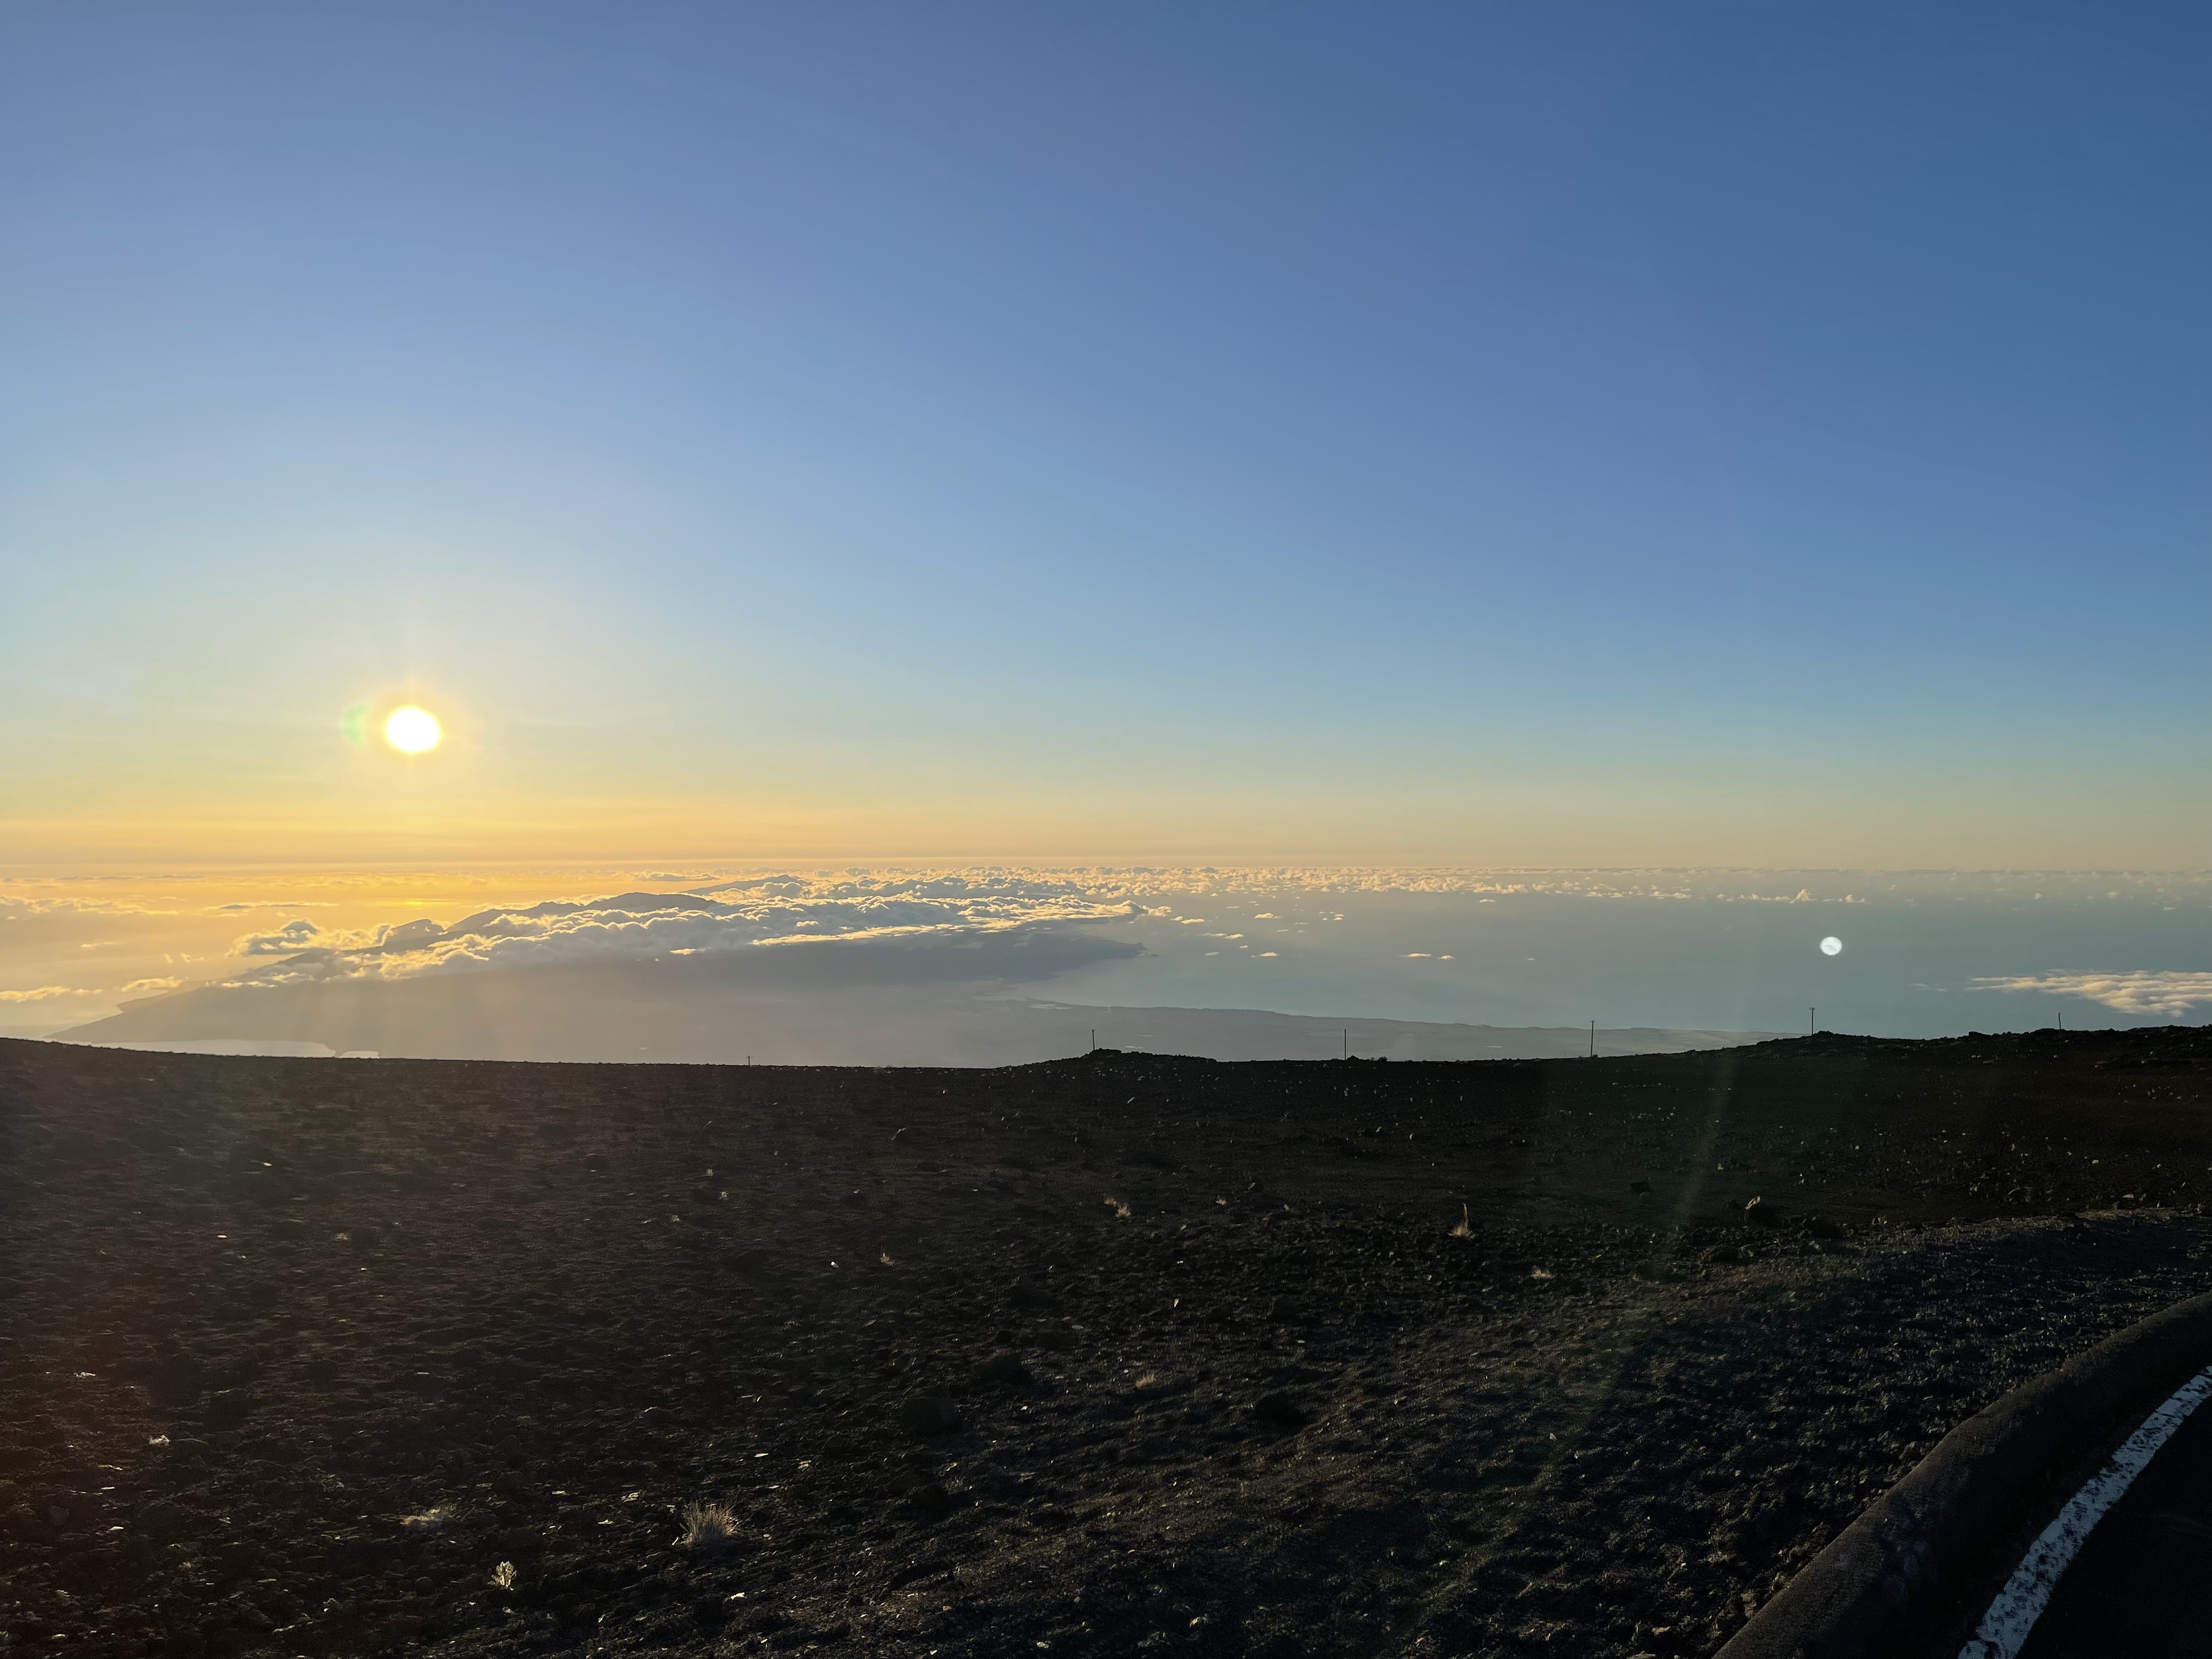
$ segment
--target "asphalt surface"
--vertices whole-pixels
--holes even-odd
[[[2212,1654],[2212,1405],[2197,1411],[2170,1439],[2091,1532],[2021,1651],[2021,1659],[2103,1659],[2124,1654],[2132,1659],[2194,1659]]]

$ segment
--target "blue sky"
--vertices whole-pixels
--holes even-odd
[[[1546,863],[2193,866],[2205,862],[2212,370],[2212,15],[2185,6],[22,6],[0,16],[0,747],[16,858],[1261,854]],[[437,708],[453,736],[432,768],[374,764],[335,737],[347,706],[409,697]]]

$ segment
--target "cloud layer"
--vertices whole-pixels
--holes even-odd
[[[1127,919],[1141,913],[1132,902],[1105,903],[1059,891],[954,890],[930,893],[891,890],[824,896],[787,878],[725,884],[716,890],[736,895],[635,893],[483,910],[447,927],[426,918],[367,933],[326,930],[306,917],[236,940],[235,954],[281,958],[234,977],[233,984],[276,985],[337,978],[397,980],[436,973],[588,965],[623,961],[724,956],[764,951],[940,951],[1050,935],[1074,925]]]
[[[1325,893],[1461,894],[1827,904],[1968,901],[2212,904],[2212,871],[1900,871],[1673,867],[1580,869],[1287,866],[977,866],[959,870],[882,866],[844,870],[735,876],[684,875],[684,890],[693,895],[819,900],[870,897],[1085,899],[1097,904]],[[192,890],[209,877],[149,877],[23,879],[0,890],[0,916],[66,913],[126,916],[210,916],[264,909],[290,915],[338,905],[332,897],[257,898],[210,904],[194,903]],[[548,887],[678,879],[669,872],[619,873],[545,872]],[[327,872],[306,880],[324,894],[376,884],[384,878]],[[125,884],[162,889],[161,897],[118,898],[111,890]]]
[[[2184,1018],[2199,1008],[2212,1007],[2212,972],[2132,971],[2129,972],[2055,972],[2034,975],[1975,979],[1968,988],[1978,990],[2025,991],[2082,998],[2127,1014]]]

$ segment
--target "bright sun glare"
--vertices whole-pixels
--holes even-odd
[[[436,719],[426,710],[411,705],[396,709],[385,721],[384,734],[393,747],[406,754],[420,754],[433,748],[441,741],[441,729]]]

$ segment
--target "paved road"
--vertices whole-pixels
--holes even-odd
[[[2207,1403],[2178,1430],[2089,1534],[2022,1649],[2021,1659],[2212,1659],[2212,1403]]]

